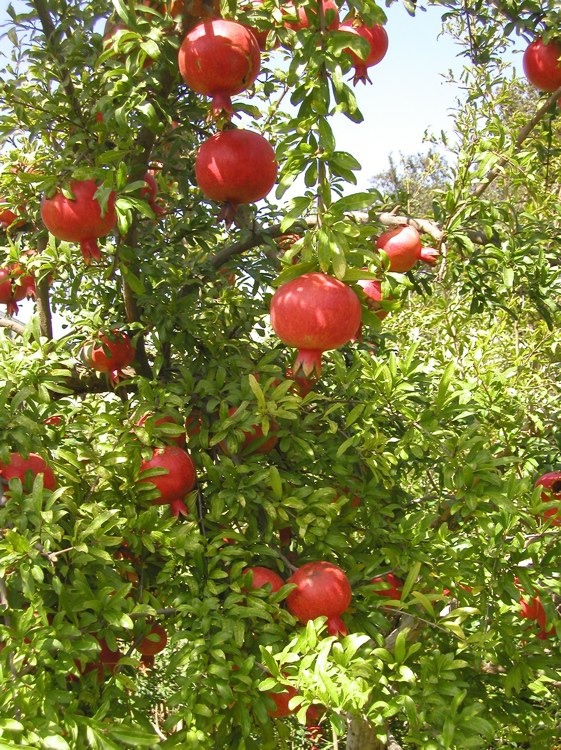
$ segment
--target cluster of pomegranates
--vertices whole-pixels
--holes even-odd
[[[306,376],[319,376],[321,372],[321,356],[324,351],[338,348],[358,336],[361,325],[361,306],[359,298],[351,288],[339,280],[320,272],[305,274],[281,285],[273,295],[270,306],[271,325],[276,334],[285,344],[297,348],[298,353],[292,369],[294,375],[301,371]],[[376,248],[387,256],[390,272],[403,273],[412,269],[419,259],[433,265],[438,259],[438,250],[422,246],[419,233],[413,226],[399,226],[384,232],[376,241]],[[370,308],[376,310],[381,319],[387,313],[380,307],[383,300],[380,280],[364,280],[359,283],[365,295]]]

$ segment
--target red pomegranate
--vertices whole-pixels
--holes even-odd
[[[370,47],[370,50],[366,59],[361,58],[350,48],[345,49],[344,52],[349,55],[353,63],[355,72],[353,80],[354,86],[360,81],[365,82],[371,82],[368,73],[367,69],[376,65],[385,57],[388,49],[388,37],[384,27],[378,24],[369,27],[363,25],[355,19],[346,19],[339,28],[344,31],[358,35],[367,41]]]
[[[260,50],[264,52],[267,48],[267,43],[270,29],[258,29],[253,26],[246,24],[244,24],[252,33],[257,41]],[[263,0],[249,0],[251,1],[240,8],[246,13],[250,14],[252,10],[256,10],[261,8],[263,4]],[[278,46],[278,43],[274,45],[274,47]]]
[[[304,624],[309,620],[322,616],[328,617],[328,628],[338,631],[342,623],[339,616],[347,610],[352,596],[351,586],[343,570],[336,565],[326,561],[310,562],[302,566],[288,579],[287,583],[296,584],[297,588],[288,595],[286,602],[289,611]]]
[[[521,617],[527,619],[531,620],[536,622],[540,628],[538,637],[543,640],[555,634],[555,629],[553,628],[546,630],[546,626],[547,616],[541,600],[539,596],[533,596],[528,600],[523,597],[522,596],[519,603],[520,607]]]
[[[197,182],[202,192],[207,198],[224,204],[219,218],[231,223],[239,205],[258,201],[265,197],[275,184],[278,167],[273,148],[265,138],[258,133],[241,129],[231,129],[217,133],[203,143],[198,150],[195,162],[195,173]]]
[[[556,507],[552,507],[543,512],[544,519],[550,519],[553,526],[561,526],[561,471],[554,471],[542,475],[535,483],[535,487],[539,486],[543,486],[544,490],[541,495],[541,501],[545,503],[555,499],[560,500],[560,504]]]
[[[176,446],[167,446],[160,448],[154,448],[151,459],[143,461],[140,468],[141,472],[156,469],[164,469],[165,473],[141,479],[142,482],[152,484],[159,492],[159,497],[152,501],[152,504],[161,505],[169,504],[172,511],[176,517],[180,514],[187,515],[188,511],[183,501],[184,496],[194,488],[197,479],[195,466],[189,454],[184,450]]]
[[[316,384],[317,380],[314,376],[309,378],[301,375],[295,375],[292,368],[287,368],[285,374],[288,379],[293,380],[294,385],[290,390],[298,395],[302,398],[305,398],[313,389]]]
[[[25,272],[19,263],[14,263],[6,267],[0,269],[0,303],[7,304],[7,311],[9,315],[16,315],[19,309],[17,303],[27,296],[28,299],[35,296],[35,283],[33,277],[29,275],[24,275]]]
[[[268,692],[268,697],[272,699],[275,704],[275,708],[267,712],[271,718],[284,718],[296,712],[298,708],[291,709],[288,705],[290,700],[298,694],[296,689],[291,686],[287,686],[284,691],[277,693]]]
[[[561,44],[557,41],[543,42],[541,38],[537,38],[525,50],[522,61],[524,73],[528,81],[540,91],[552,92],[561,87]]]
[[[128,335],[124,332],[117,330],[113,330],[105,334],[100,334],[96,341],[84,345],[81,355],[85,364],[100,372],[108,373],[110,382],[115,383],[123,376],[123,368],[128,366],[135,360],[135,349]]]
[[[314,373],[319,376],[321,372],[321,355],[323,351],[340,347],[353,338],[361,322],[361,307],[357,296],[352,289],[339,280],[320,272],[306,273],[280,286],[272,297],[270,309],[271,324],[276,334],[285,344],[298,348],[298,354],[293,367],[293,373],[297,375],[301,369],[307,378]]]
[[[150,630],[135,647],[143,656],[153,656],[164,650],[167,644],[168,639],[167,632],[162,625],[157,623],[152,625]]]
[[[285,27],[297,31],[308,28],[319,28],[319,15],[317,10],[310,6],[306,7],[300,6],[296,9],[292,3],[286,3],[283,9],[285,13],[298,16],[298,20],[285,22]],[[322,9],[326,24],[326,28],[331,31],[338,29],[340,20],[338,7],[334,0],[322,0]]]
[[[244,441],[241,447],[242,452],[246,454],[267,454],[275,447],[278,441],[278,436],[276,431],[278,427],[277,423],[272,423],[266,437],[260,425],[253,425],[250,431],[244,431]],[[237,407],[231,407],[228,411],[229,416],[233,416],[237,411]],[[220,444],[223,449],[227,452],[227,448],[226,444],[223,440]]]
[[[251,31],[246,27],[234,21],[221,19],[207,19],[198,24],[188,32],[180,48],[178,58],[180,72],[186,84],[198,93],[212,97],[212,114],[218,117],[223,111],[229,115],[233,113],[231,97],[247,89],[254,81],[260,71],[260,52],[258,43]]]
[[[418,231],[413,226],[399,226],[385,232],[376,240],[376,248],[384,251],[390,260],[390,265],[389,269],[391,272],[404,273],[412,269],[419,259],[431,264],[435,264],[439,253],[433,248],[422,248],[421,242]]]
[[[370,279],[368,280],[358,280],[357,283],[362,289],[367,298],[367,304],[369,308],[375,312],[377,317],[381,320],[385,319],[389,312],[381,308],[381,303],[384,299],[382,293],[382,281],[375,279]]]
[[[165,209],[163,208],[158,200],[158,187],[153,170],[148,170],[144,176],[145,187],[140,190],[141,197],[147,201],[150,207],[156,216],[161,216],[165,213]]]
[[[200,434],[203,424],[203,415],[201,410],[193,408],[190,413],[185,419],[185,427],[187,436],[191,439],[195,437]]]
[[[18,216],[8,205],[4,198],[0,197],[0,227],[6,230],[9,228],[15,229],[26,223],[22,218],[18,220]],[[21,206],[19,211],[22,211]]]
[[[163,424],[169,424],[176,425],[178,424],[172,416],[168,415],[160,417],[156,417],[153,413],[147,412],[136,422],[136,426],[143,427],[147,422],[148,425],[157,427]],[[176,436],[171,436],[163,435],[164,440],[175,444],[181,448],[185,448],[186,444],[186,436],[185,431]]]
[[[76,664],[81,674],[84,675],[94,671],[97,671],[97,682],[102,683],[106,672],[114,673],[119,661],[123,655],[118,649],[114,651],[109,647],[105,639],[99,638],[100,651],[97,660],[89,663],[82,668],[78,661]],[[72,674],[68,677],[72,680],[76,679]]]
[[[94,196],[99,187],[94,180],[74,180],[69,183],[74,199],[67,198],[61,191],[57,193],[51,198],[44,197],[41,202],[41,215],[46,228],[56,237],[61,240],[79,243],[84,260],[88,266],[92,260],[100,260],[101,254],[96,240],[108,234],[116,226],[115,199],[115,192],[110,193],[106,208],[103,212],[99,203]]]
[[[384,588],[380,587],[374,592],[379,596],[388,598],[394,600],[401,600],[401,593],[404,583],[402,579],[390,572],[384,575],[375,577],[371,579],[370,583],[376,585],[383,585]]]
[[[34,479],[37,474],[43,473],[43,484],[46,489],[55,490],[57,486],[56,479],[52,470],[41,456],[35,453],[30,453],[26,459],[19,452],[14,452],[10,454],[10,460],[6,463],[0,462],[0,476],[7,482],[14,478],[18,478],[23,483],[27,472],[29,471]]]
[[[272,593],[278,591],[284,584],[283,579],[274,571],[262,566],[254,566],[243,570],[243,575],[251,574],[251,589],[256,589],[261,588],[267,585],[270,585]]]

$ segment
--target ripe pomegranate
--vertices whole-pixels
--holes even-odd
[[[361,307],[357,295],[342,282],[321,272],[306,273],[280,286],[272,297],[270,309],[271,324],[276,334],[286,345],[298,347],[298,354],[293,367],[293,373],[297,375],[301,369],[307,378],[314,373],[319,376],[321,372],[321,355],[323,351],[340,347],[354,337],[361,321]]]
[[[543,640],[555,634],[555,629],[553,628],[546,630],[546,626],[547,616],[541,600],[539,596],[534,596],[528,600],[523,597],[522,596],[519,603],[520,607],[521,617],[527,619],[534,621],[538,624],[539,628],[538,637]]]
[[[267,712],[271,718],[284,718],[294,713],[298,710],[297,708],[293,709],[289,708],[288,704],[291,699],[298,694],[296,689],[292,686],[288,686],[281,692],[276,693],[270,692],[266,695],[275,702],[275,708]]]
[[[541,501],[545,503],[555,499],[561,500],[561,471],[555,471],[544,474],[535,482],[535,486],[543,486],[544,490],[541,495]],[[556,507],[552,507],[543,512],[544,519],[550,519],[553,526],[561,526],[561,503]]]
[[[299,6],[296,10],[293,3],[287,3],[284,7],[284,12],[288,14],[298,16],[298,20],[285,22],[285,27],[297,31],[310,27],[319,28],[319,13],[312,7],[307,7]],[[331,31],[338,29],[340,20],[338,7],[334,0],[322,0],[322,9],[326,24],[326,28]]]
[[[419,259],[431,264],[435,264],[439,253],[433,248],[422,248],[418,231],[413,226],[399,226],[385,232],[376,240],[376,248],[384,251],[390,260],[389,270],[393,272],[404,273],[412,269]]]
[[[194,488],[197,479],[195,466],[189,454],[184,450],[176,446],[167,446],[162,448],[154,448],[151,459],[143,461],[140,468],[141,472],[153,469],[165,469],[165,473],[141,479],[142,482],[152,484],[159,492],[159,497],[152,501],[153,505],[169,504],[172,512],[176,517],[180,514],[187,515],[187,509],[183,501],[184,496]]]
[[[85,364],[100,372],[108,373],[110,382],[117,383],[123,375],[122,370],[133,362],[135,357],[135,350],[129,337],[126,333],[115,329],[106,334],[100,334],[96,341],[85,344],[82,350],[81,355]]]
[[[376,585],[383,584],[384,588],[378,588],[375,593],[379,596],[395,600],[401,600],[401,593],[404,583],[402,579],[390,572],[384,575],[375,577],[371,579],[370,583]]]
[[[528,46],[524,53],[522,62],[524,74],[530,83],[541,91],[552,92],[561,86],[561,43],[557,41],[551,41],[545,44],[541,38],[537,38]]]
[[[231,129],[217,133],[203,143],[197,153],[195,163],[195,173],[197,182],[202,192],[207,198],[224,204],[219,219],[224,219],[228,225],[233,221],[237,207],[241,204],[255,202],[262,199],[270,192],[276,180],[278,167],[273,148],[265,138],[257,133],[241,129]]]
[[[258,43],[259,49],[264,52],[267,48],[267,43],[270,29],[258,29],[253,26],[246,24],[243,25],[250,30],[253,34]],[[260,9],[263,4],[263,0],[249,0],[251,1],[240,8],[246,13],[251,13],[252,10]],[[277,42],[274,47],[278,46]]]
[[[350,604],[352,593],[351,586],[343,570],[336,565],[326,561],[310,562],[302,566],[288,579],[287,583],[296,584],[297,588],[288,595],[286,601],[289,611],[304,624],[309,620],[322,616],[327,617],[328,632],[335,631],[340,632],[341,624],[340,615],[344,613]]]
[[[275,447],[278,441],[278,437],[277,433],[278,425],[273,422],[270,426],[269,434],[265,436],[260,425],[253,425],[250,431],[244,431],[244,441],[241,447],[241,451],[246,454],[251,454],[255,453],[262,454],[267,454]],[[228,411],[228,415],[233,416],[237,411],[237,407],[231,407]],[[226,443],[223,440],[220,444],[223,450],[227,451]]]
[[[141,197],[147,201],[150,207],[156,216],[161,216],[165,213],[165,209],[160,204],[158,200],[158,187],[153,170],[148,170],[144,176],[144,182],[146,183],[146,187],[141,189],[140,192]]]
[[[17,303],[27,296],[28,299],[35,296],[35,283],[33,277],[29,275],[24,275],[24,271],[22,267],[19,263],[13,263],[6,267],[0,269],[0,303],[6,304],[8,315],[16,315],[19,309]]]
[[[7,482],[14,478],[19,478],[23,485],[27,471],[29,471],[34,479],[37,474],[43,473],[43,484],[46,489],[55,490],[57,486],[56,479],[52,470],[41,456],[35,453],[30,453],[26,459],[19,452],[14,452],[10,454],[10,460],[6,463],[0,462],[0,476]]]
[[[358,280],[357,283],[362,289],[367,298],[367,304],[369,308],[375,312],[377,317],[381,320],[385,319],[389,312],[381,308],[381,303],[384,299],[382,293],[382,282],[376,279],[362,280]]]
[[[287,378],[294,381],[294,385],[290,390],[294,393],[298,394],[302,399],[311,392],[316,384],[317,380],[314,376],[309,378],[301,375],[294,375],[292,368],[287,368],[285,374]]]
[[[172,416],[168,415],[156,418],[154,414],[150,412],[146,412],[136,423],[136,426],[143,427],[148,421],[148,424],[157,427],[163,424],[170,424],[177,425],[176,421]],[[185,431],[176,436],[171,436],[163,435],[164,440],[175,444],[181,448],[185,448],[186,444],[186,436]]]
[[[110,649],[105,639],[99,638],[100,651],[97,660],[89,663],[83,667],[78,661],[75,662],[81,674],[84,675],[94,671],[97,671],[97,682],[102,683],[106,672],[114,673],[119,661],[123,655],[118,649],[114,651]],[[69,680],[73,681],[77,678],[73,675],[69,675]]]
[[[231,96],[246,90],[254,81],[260,71],[260,52],[258,43],[251,31],[246,27],[234,21],[221,19],[207,19],[198,24],[188,32],[179,50],[178,60],[180,72],[186,84],[198,93],[212,97],[212,113],[216,118],[223,112],[230,116],[233,112]]]
[[[57,239],[73,242],[78,242],[86,265],[102,257],[96,240],[108,234],[116,226],[115,199],[115,193],[111,191],[104,213],[95,197],[98,186],[94,180],[73,180],[69,185],[75,199],[70,199],[64,196],[62,192],[58,192],[51,198],[43,197],[41,204],[41,216],[46,227]]]
[[[190,414],[186,417],[185,422],[185,427],[187,435],[190,439],[200,434],[203,424],[203,416],[200,410],[195,408],[191,410]]]
[[[257,566],[243,569],[243,574],[245,575],[249,573],[251,574],[251,589],[261,588],[269,584],[273,593],[279,590],[284,584],[283,579],[275,572],[265,567]]]
[[[25,224],[25,220],[21,219],[18,220],[18,215],[9,207],[4,198],[0,197],[0,227],[7,231],[8,228],[15,229]],[[20,212],[22,211],[22,207],[19,208]]]
[[[149,633],[134,647],[144,656],[153,656],[164,650],[167,644],[168,639],[167,632],[161,624],[155,623],[157,624],[152,625]]]
[[[343,51],[348,54],[352,60],[355,72],[353,80],[354,86],[360,81],[365,82],[371,82],[368,73],[367,69],[376,65],[385,57],[388,49],[388,37],[384,27],[378,24],[369,27],[363,25],[356,19],[347,19],[339,26],[340,30],[355,34],[366,40],[369,43],[370,49],[366,59],[360,58],[351,48],[347,48]]]

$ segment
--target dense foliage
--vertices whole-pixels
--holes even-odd
[[[552,750],[561,736],[559,524],[555,495],[533,486],[540,475],[561,468],[559,377],[561,164],[559,91],[541,92],[514,78],[503,56],[511,45],[553,40],[561,25],[556,1],[433,2],[466,54],[454,132],[429,161],[409,160],[410,182],[394,172],[363,193],[352,192],[361,155],[338,151],[331,123],[335,117],[361,122],[352,82],[356,56],[367,58],[369,39],[336,27],[350,12],[366,26],[385,23],[386,14],[419,13],[416,1],[300,3],[308,15],[277,1],[217,4],[110,0],[26,0],[8,8],[7,55],[0,70],[1,223],[0,301],[9,307],[0,322],[0,477],[0,747],[67,748],[327,748],[413,750],[517,748]],[[346,345],[323,353],[321,375],[293,371],[295,351],[281,342],[269,324],[269,303],[276,288],[308,272],[331,274],[346,283],[361,301],[362,325]],[[184,84],[178,69],[178,47],[202,15],[218,14],[269,34],[255,82],[232,96],[233,110]],[[276,188],[254,206],[236,185],[224,195],[223,214],[198,183],[194,162],[202,143],[232,125],[262,134],[274,149],[279,168]],[[322,560],[344,572],[341,596],[324,579],[296,617],[285,604],[294,585],[261,585],[266,567],[287,581],[299,566]],[[405,222],[415,227],[431,262],[397,274],[372,239]],[[93,179],[99,187],[93,206],[77,207],[76,184]],[[227,179],[251,181],[255,154],[246,151]],[[36,295],[34,313],[26,325],[11,315],[26,293]],[[45,208],[55,199],[60,210],[47,233]],[[326,601],[325,615],[302,625],[303,612],[316,611]],[[379,280],[374,297],[357,281]],[[71,210],[80,215],[62,239]]]

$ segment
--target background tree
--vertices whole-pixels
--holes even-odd
[[[272,0],[257,5],[28,0],[22,13],[9,8],[12,56],[2,72],[0,121],[3,248],[0,294],[9,308],[0,322],[2,504],[0,508],[0,746],[50,748],[339,748],[351,750],[527,747],[551,750],[561,733],[559,701],[559,499],[534,486],[538,477],[559,468],[559,223],[558,88],[538,95],[510,77],[501,58],[515,35],[551,41],[561,24],[561,11],[552,2],[445,3],[447,27],[465,47],[465,97],[455,117],[455,153],[442,180],[428,185],[431,195],[382,195],[381,188],[352,194],[356,157],[337,149],[330,122],[335,115],[361,121],[351,84],[355,55],[368,53],[366,40],[336,28],[334,9],[303,2],[309,25]],[[261,134],[274,146],[279,169],[276,192],[257,205],[243,199],[228,228],[216,218],[220,208],[201,192],[200,147],[219,131],[232,132],[221,89],[214,103],[185,84],[178,72],[178,48],[202,16],[218,13],[269,34],[254,85],[233,96],[234,124]],[[305,273],[322,271],[347,283],[361,301],[362,324],[349,343],[324,355],[321,376],[293,371],[294,352],[272,332],[268,315],[273,290]],[[294,606],[294,584],[279,585],[308,563],[337,564],[353,589],[349,607],[344,581],[321,588],[312,620]],[[434,264],[392,271],[391,251],[380,253],[372,238],[401,225],[417,228]],[[67,237],[45,209],[53,199],[76,210],[82,181],[99,187]],[[341,18],[351,11],[367,26],[386,20],[382,6],[359,1],[336,4]],[[245,151],[233,177],[237,191],[266,170],[247,170],[257,157]],[[37,312],[25,326],[13,318],[14,304],[35,290]]]

